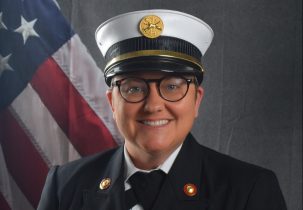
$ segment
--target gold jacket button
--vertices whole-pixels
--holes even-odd
[[[99,188],[102,190],[104,190],[108,189],[111,184],[111,179],[109,178],[105,178],[101,180],[103,181],[100,182]]]
[[[189,183],[183,186],[185,187],[183,188],[184,192],[186,195],[191,197],[196,195],[197,193],[197,187],[193,184]]]

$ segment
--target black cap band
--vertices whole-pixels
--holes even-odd
[[[176,52],[188,55],[200,61],[202,56],[202,55],[198,48],[192,44],[186,41],[177,38],[164,36],[159,37],[154,39],[150,39],[145,37],[137,37],[129,39],[124,40],[113,45],[109,48],[105,56],[106,63],[107,62],[120,55],[131,52],[145,50],[159,50]]]
[[[191,74],[196,76],[199,84],[202,82],[203,74],[203,69],[201,63],[201,59],[202,55],[198,48],[186,41],[172,37],[162,36],[154,39],[150,39],[145,37],[137,37],[121,41],[110,47],[106,54],[105,59],[107,64],[104,70],[104,73],[107,85],[110,85],[111,78],[116,75],[130,72],[151,71],[158,71],[172,73],[182,73]]]
[[[203,69],[201,69],[201,66],[189,61],[178,59],[172,57],[158,56],[147,56],[145,57],[136,57],[122,61],[116,62],[108,68],[106,69],[105,73],[105,79],[108,86],[110,86],[111,80],[113,76],[134,72],[155,71],[176,74],[180,73],[185,74],[190,74],[196,76],[199,85],[202,83],[203,77]]]

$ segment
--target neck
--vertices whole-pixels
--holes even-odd
[[[177,148],[179,146],[176,146],[176,148],[173,148],[169,151],[162,151],[152,152],[144,150],[139,149],[136,147],[131,147],[134,145],[130,145],[126,144],[125,146],[128,154],[131,160],[135,167],[139,169],[146,170],[151,170],[157,168],[165,162],[169,157]]]
[[[134,165],[138,168],[144,170],[150,170],[154,169],[158,167],[167,159],[168,155],[150,154],[146,153],[146,154],[139,153],[141,154],[133,154],[129,153],[129,155]]]

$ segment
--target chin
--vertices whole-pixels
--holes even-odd
[[[166,141],[164,145],[163,142],[158,142],[160,143],[155,142],[151,142],[153,143],[150,143],[142,145],[142,146],[146,152],[153,154],[157,154],[165,152],[165,153],[170,152],[168,151],[175,149],[173,148],[172,147],[172,146],[167,144],[167,143]]]

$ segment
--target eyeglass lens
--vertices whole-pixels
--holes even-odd
[[[153,82],[157,82],[157,87],[161,97],[166,100],[174,102],[182,99],[186,95],[188,88],[190,82],[186,79],[182,77],[175,76],[171,77],[167,77],[157,80],[146,80],[138,78],[128,78],[122,79],[119,85],[119,89],[122,96],[126,101],[133,102],[139,102],[143,100],[148,96],[149,92],[149,84],[147,83]]]

